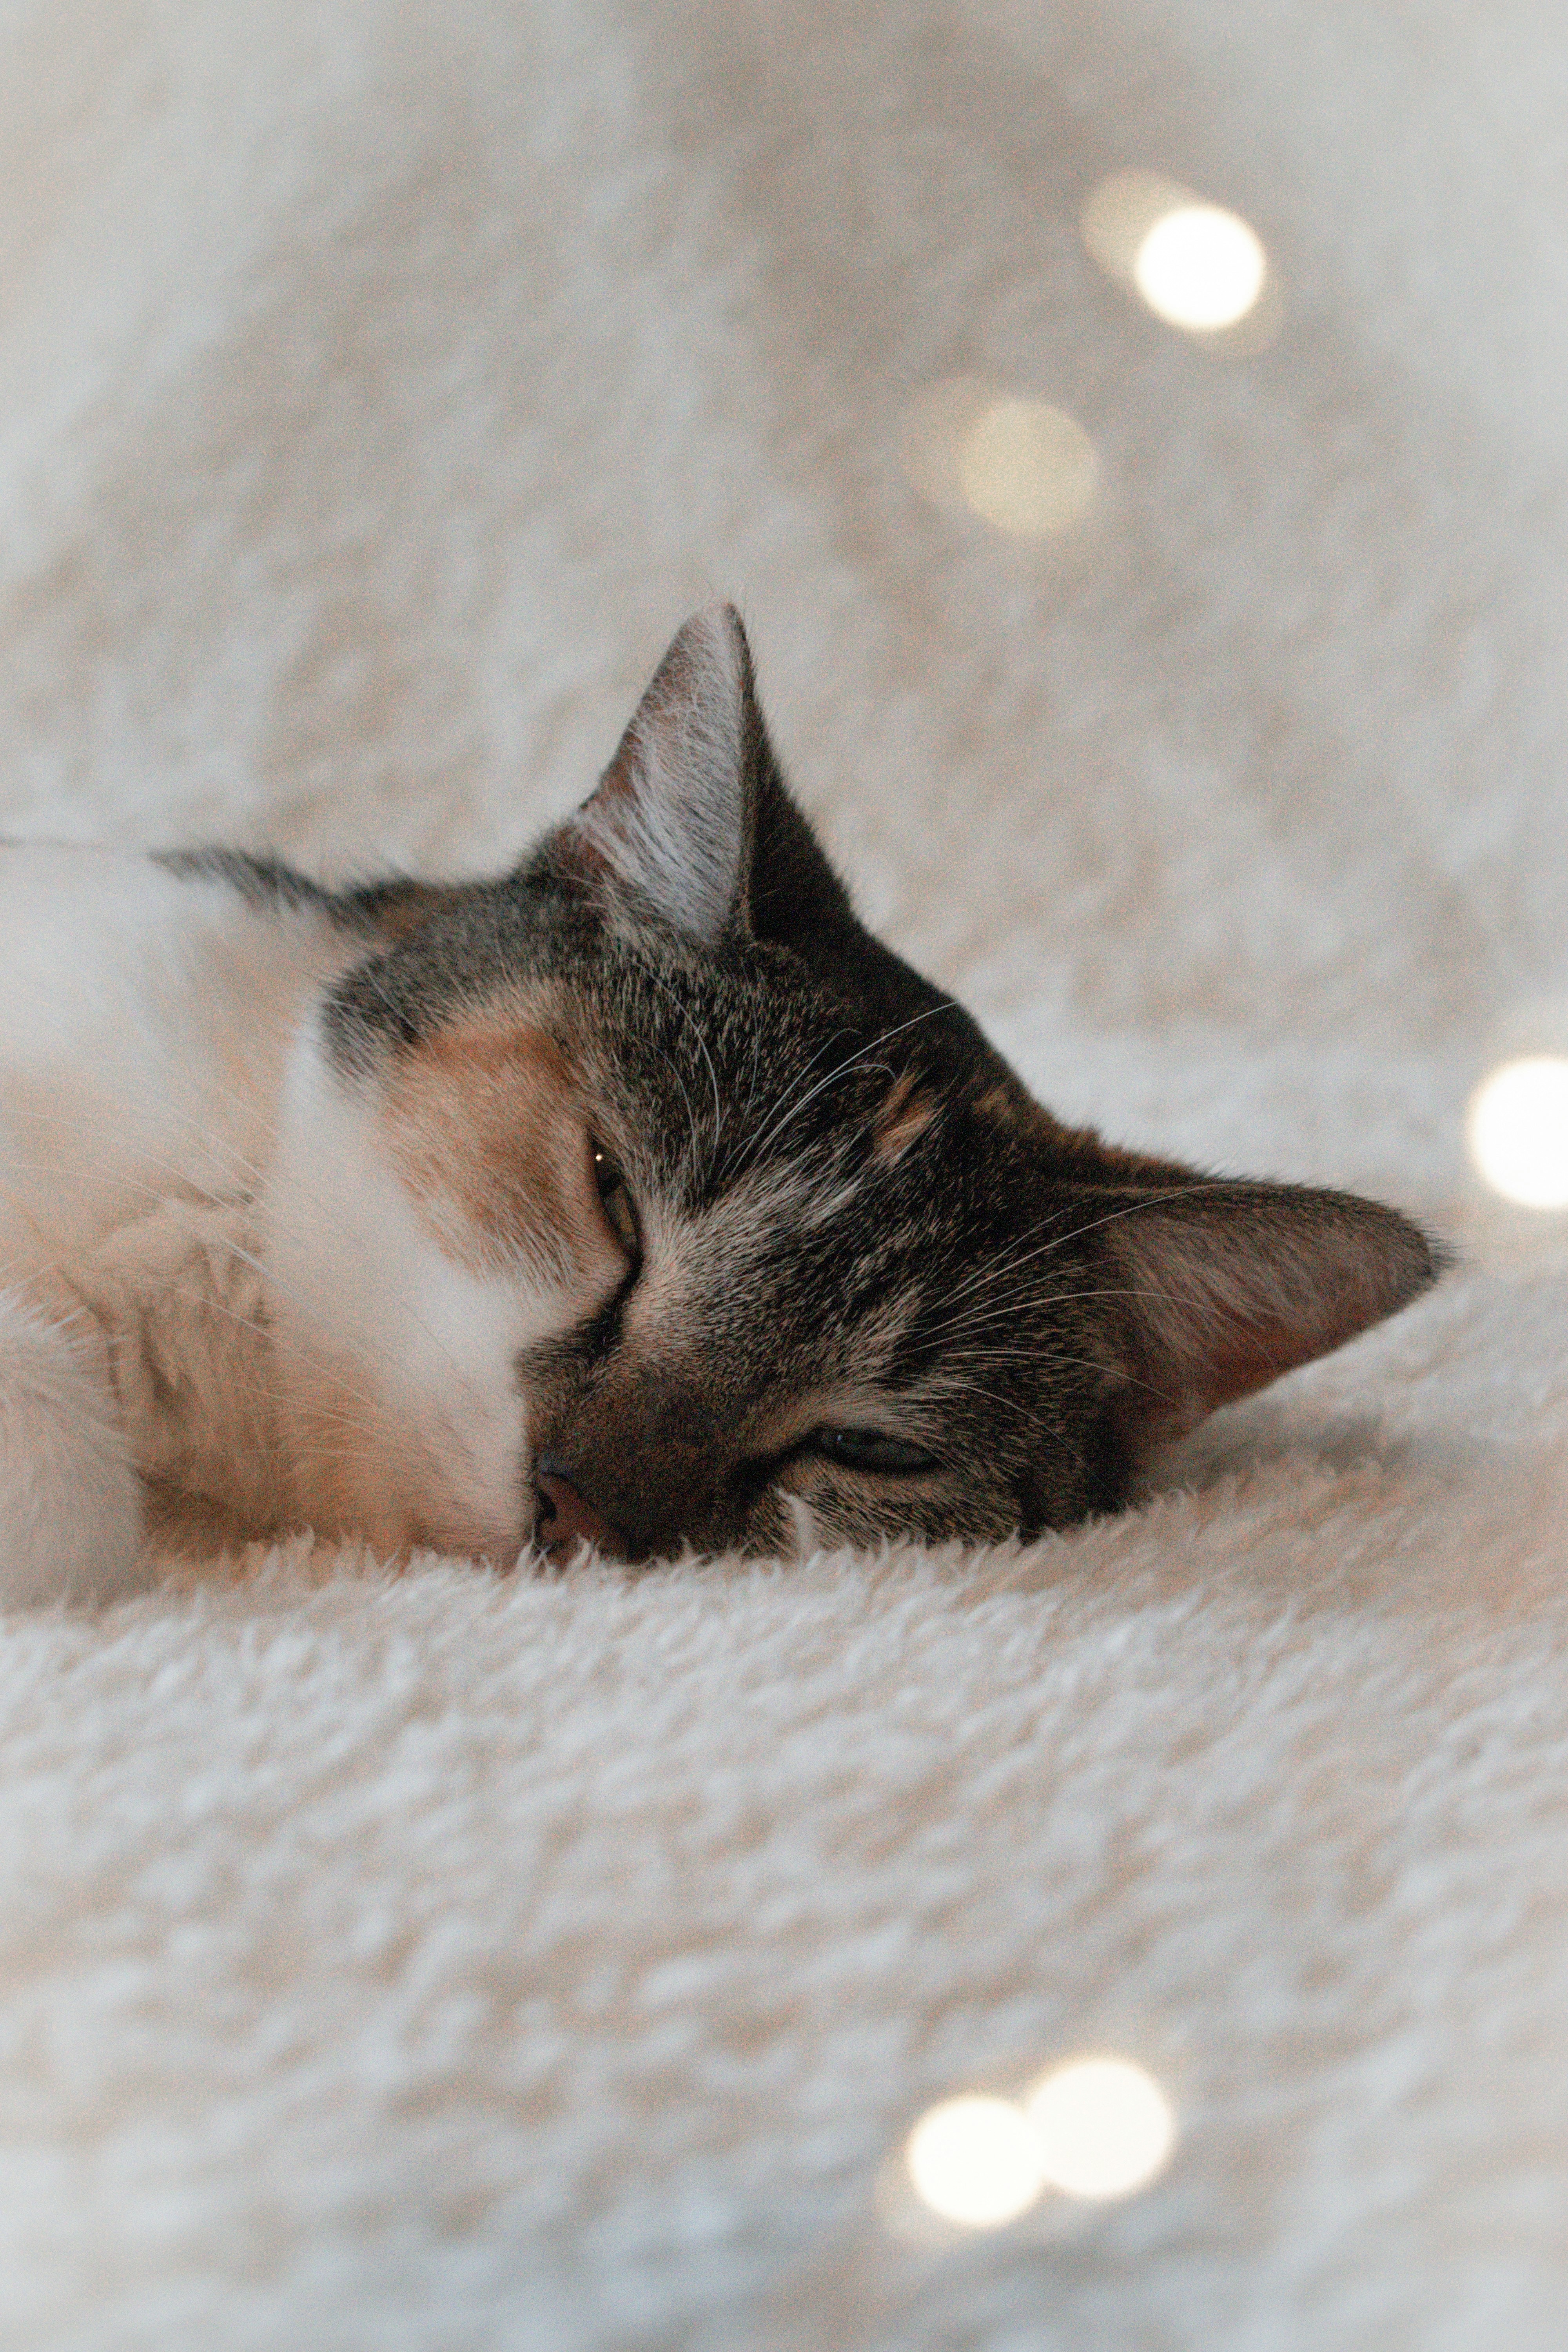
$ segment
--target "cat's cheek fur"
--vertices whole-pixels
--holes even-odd
[[[460,1263],[437,1237],[402,1176],[388,1163],[374,1088],[344,1080],[326,1065],[312,1030],[305,1031],[288,1070],[276,1158],[264,1206],[265,1245],[283,1420],[295,1465],[297,1510],[315,1524],[360,1533],[385,1552],[420,1545],[478,1551],[509,1565],[530,1538],[533,1507],[526,1411],[515,1368],[521,1348],[559,1328],[570,1307],[554,1288],[519,1271]]]

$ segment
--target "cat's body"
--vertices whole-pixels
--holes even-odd
[[[222,879],[175,874],[153,859],[97,849],[9,845],[0,847],[0,938],[5,941],[5,989],[0,1000],[0,1245],[6,1286],[0,1298],[0,1592],[11,1597],[112,1590],[127,1576],[141,1543],[143,1501],[138,1478],[221,1504],[224,1516],[261,1526],[294,1517],[292,1497],[278,1491],[277,1409],[254,1231],[258,1173],[273,1160],[287,1060],[311,998],[364,948],[319,908],[259,908]]]
[[[691,1544],[784,1549],[805,1528],[855,1541],[898,1529],[990,1538],[1116,1506],[1146,1444],[1363,1328],[1421,1289],[1436,1267],[1425,1237],[1394,1213],[1330,1192],[1221,1183],[1104,1148],[1041,1111],[963,1013],[866,935],[786,793],[765,739],[739,621],[717,609],[681,632],[595,797],[516,874],[482,886],[391,884],[333,897],[284,869],[222,854],[155,859],[24,845],[0,848],[0,1600],[114,1591],[131,1574],[153,1506],[242,1536],[302,1524],[360,1532],[388,1553],[426,1543],[510,1562],[533,1537],[563,1555],[583,1536],[634,1559]]]

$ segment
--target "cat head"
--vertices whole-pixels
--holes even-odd
[[[514,1555],[531,1538],[563,1557],[583,1538],[634,1560],[681,1549],[794,1549],[802,1538],[866,1544],[897,1532],[985,1539],[1056,1527],[1121,1504],[1147,1449],[1404,1306],[1438,1270],[1426,1237],[1394,1211],[1337,1192],[1225,1180],[1110,1148],[1040,1108],[962,1009],[867,934],[785,787],[762,719],[746,639],[733,609],[715,606],[678,635],[593,797],[515,872],[491,884],[370,889],[353,902],[376,944],[326,997],[292,1069],[272,1238],[300,1446],[313,1465],[313,1513],[384,1538]]]

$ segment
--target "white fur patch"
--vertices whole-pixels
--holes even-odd
[[[147,859],[107,851],[42,845],[0,847],[0,936],[5,941],[5,989],[0,993],[0,1196],[16,1222],[1,1244],[14,1265],[18,1245],[31,1263],[68,1263],[169,1193],[227,1195],[251,1183],[268,1148],[279,1073],[292,1029],[316,985],[362,951],[319,916],[264,914],[220,881],[177,878]],[[30,1252],[16,1240],[21,1224],[36,1236]]]
[[[234,1355],[247,1313],[223,1295],[242,1262],[201,1252],[257,1178],[268,1152],[279,1067],[301,1004],[357,948],[314,912],[262,913],[220,881],[176,877],[143,857],[90,849],[27,844],[0,847],[0,931],[6,957],[0,1027],[0,1599],[105,1595],[123,1588],[136,1569],[142,1519],[136,1469],[154,1475],[195,1446],[223,1476],[224,1456],[238,1452],[230,1412],[248,1412],[248,1378],[213,1386],[214,1353]]]
[[[268,1287],[279,1347],[278,1370],[307,1512],[396,1548],[411,1540],[436,1540],[510,1560],[529,1535],[525,1410],[514,1367],[521,1348],[563,1328],[581,1311],[580,1300],[519,1270],[479,1272],[446,1255],[382,1155],[372,1114],[323,1065],[312,1030],[305,1032],[289,1066],[275,1168],[262,1213]]]

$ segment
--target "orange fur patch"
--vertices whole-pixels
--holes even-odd
[[[885,1165],[894,1164],[928,1129],[937,1116],[937,1104],[931,1097],[920,1091],[919,1079],[908,1073],[895,1083],[879,1112],[873,1136],[873,1151]]]
[[[395,1059],[384,1079],[381,1118],[391,1160],[437,1241],[458,1262],[483,1270],[521,1259],[549,1282],[598,1276],[612,1269],[616,1247],[605,1229],[589,1173],[584,1101],[563,1055],[525,1003],[500,1003],[454,1023]]]
[[[383,937],[397,940],[407,939],[422,928],[435,914],[452,903],[458,893],[448,886],[421,883],[411,880],[388,886],[374,910],[374,920]]]

